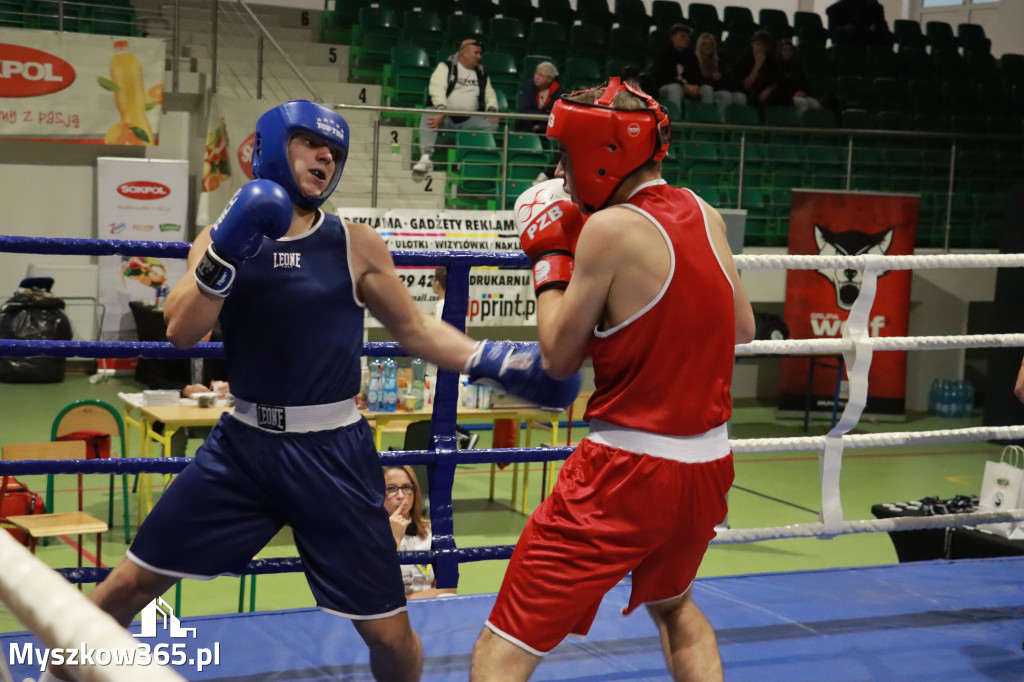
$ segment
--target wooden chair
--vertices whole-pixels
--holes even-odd
[[[108,434],[112,444],[119,443],[121,457],[127,457],[125,425],[120,413],[111,404],[98,400],[86,399],[73,402],[61,409],[54,419],[51,428],[51,440],[56,441],[76,432],[89,431]],[[128,475],[122,474],[123,511],[125,530],[125,541],[128,545],[131,541],[128,484]],[[111,473],[109,485],[108,518],[107,522],[110,527],[114,527],[114,495],[115,475]],[[47,482],[47,509],[53,511],[53,479],[50,475]],[[79,493],[81,498],[82,479],[79,475]]]
[[[78,535],[78,567],[82,567],[83,538],[85,534],[96,533],[96,564],[101,565],[102,533],[108,530],[108,524],[82,511],[81,497],[78,511],[70,512],[11,516],[3,519],[4,522],[28,533],[30,550],[34,553],[37,539],[69,535]],[[86,442],[81,440],[27,443],[3,445],[1,458],[6,461],[43,460],[49,461],[62,460],[77,460],[86,458]],[[7,493],[9,477],[5,475],[0,483],[0,505]]]

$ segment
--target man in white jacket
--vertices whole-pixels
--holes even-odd
[[[497,117],[471,117],[448,114],[445,110],[458,111],[477,111],[498,112],[497,96],[486,73],[480,64],[483,46],[478,40],[471,38],[461,42],[459,51],[437,66],[431,77],[428,90],[430,102],[427,112],[421,117],[419,142],[421,157],[413,166],[413,178],[419,182],[434,168],[431,159],[439,130],[458,130],[465,129],[491,131],[497,130]]]

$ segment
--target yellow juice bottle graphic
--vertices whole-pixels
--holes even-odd
[[[128,41],[120,40],[114,43],[115,53],[110,64],[111,79],[117,88],[114,92],[115,102],[120,114],[121,122],[113,126],[107,134],[107,142],[118,144],[137,144],[152,145],[155,139],[146,112],[146,94],[141,65],[135,55],[128,50]],[[111,140],[112,132],[117,139]]]

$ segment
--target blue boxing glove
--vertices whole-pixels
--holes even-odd
[[[285,190],[274,181],[258,179],[250,182],[237,191],[213,226],[211,233],[212,242],[196,267],[194,275],[200,289],[219,297],[227,296],[235,279],[237,267],[260,251],[264,236],[275,240],[284,236],[290,228],[292,216],[292,204]]]
[[[478,341],[473,354],[466,363],[463,373],[468,375],[470,382],[492,385],[547,409],[564,410],[574,402],[581,389],[581,377],[579,372],[564,380],[556,380],[545,373],[542,368],[539,345],[535,344],[519,348],[509,342]]]

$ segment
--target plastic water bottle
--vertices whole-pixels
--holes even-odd
[[[397,366],[394,358],[386,358],[383,365],[383,397],[382,411],[389,412],[395,412],[397,408],[398,389],[397,388]]]
[[[412,392],[416,397],[416,410],[423,409],[425,394],[425,362],[420,358],[414,358],[412,361]]]
[[[971,416],[974,404],[974,394],[975,390],[973,384],[970,382],[964,382],[964,395],[963,399],[964,405],[964,416]]]
[[[951,417],[958,418],[964,416],[963,405],[963,382],[955,380],[951,382]]]
[[[943,380],[940,395],[940,415],[945,418],[949,418],[953,417],[954,406],[953,401],[953,390],[952,381],[948,380]]]
[[[931,383],[930,387],[928,403],[928,410],[929,414],[937,416],[939,415],[940,382],[938,379],[934,379]]]
[[[379,359],[375,358],[369,362],[369,373],[367,403],[368,409],[372,412],[377,412],[381,411],[382,384],[381,377],[381,368]]]

